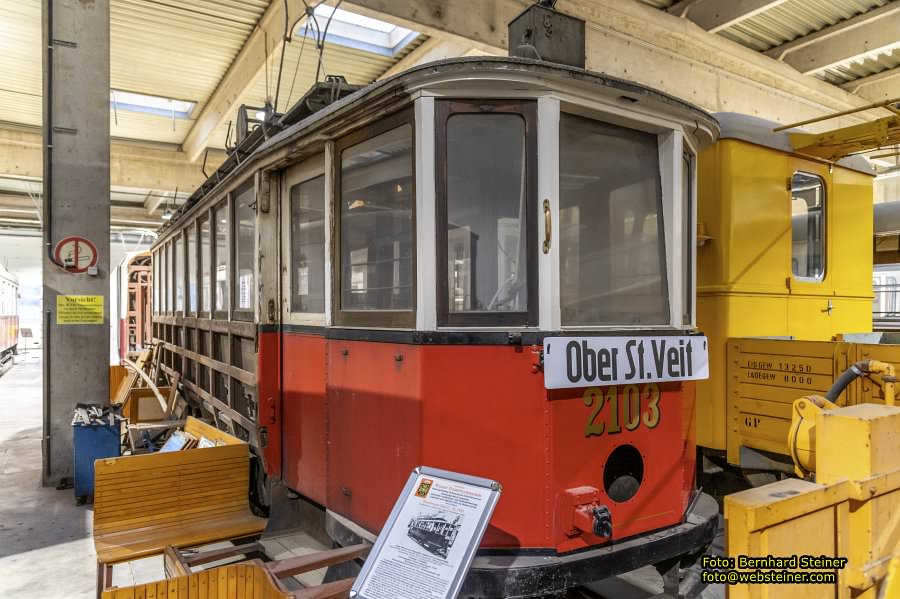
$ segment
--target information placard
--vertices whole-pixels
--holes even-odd
[[[87,295],[57,295],[57,301],[56,320],[58,325],[95,324],[104,324],[104,297]]]
[[[358,599],[450,599],[457,596],[486,529],[501,491],[500,485],[495,481],[421,466],[412,472],[385,525],[352,588],[350,597]]]
[[[705,336],[635,336],[624,337],[548,337],[544,339],[544,370],[545,388],[552,389],[689,380],[700,380],[708,378],[708,344]]]

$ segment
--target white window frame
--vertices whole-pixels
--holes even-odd
[[[538,137],[539,152],[547,154],[544,159],[539,154],[539,204],[546,197],[550,198],[553,232],[550,254],[541,256],[540,282],[541,288],[540,329],[546,331],[571,330],[597,331],[620,330],[688,330],[694,328],[696,299],[692,302],[690,324],[683,324],[685,284],[682,274],[684,265],[682,253],[685,208],[683,204],[674,202],[682,196],[683,155],[685,140],[683,128],[679,123],[643,113],[638,119],[636,113],[605,104],[570,98],[562,95],[557,98],[549,97],[539,98]],[[663,229],[666,254],[666,275],[669,311],[669,322],[657,325],[629,325],[623,324],[562,326],[561,319],[558,237],[559,208],[559,123],[563,112],[657,135],[663,211]],[[690,199],[681,198],[681,202],[690,201],[693,216],[696,220],[696,178]],[[550,103],[555,100],[558,104],[556,118],[552,120],[553,108]],[[690,285],[695,289],[696,266],[693,267]],[[541,214],[539,229],[542,233],[543,215]]]
[[[584,96],[559,92],[508,90],[504,91],[462,87],[449,92],[419,91],[415,96],[416,191],[417,227],[417,330],[492,330],[487,327],[437,327],[436,302],[435,189],[436,180],[434,98],[448,98],[535,99],[538,105],[537,143],[538,149],[537,218],[538,244],[542,244],[544,237],[543,200],[549,200],[552,226],[550,249],[547,254],[538,248],[538,327],[497,327],[497,330],[584,331],[670,330],[677,331],[696,329],[696,227],[686,232],[684,219],[687,207],[674,201],[689,202],[692,222],[697,223],[697,172],[698,152],[684,131],[682,124],[639,104],[616,104],[614,100],[595,99]],[[657,135],[665,237],[669,321],[656,325],[576,325],[563,327],[561,321],[559,244],[559,121],[564,112]],[[689,323],[684,323],[685,285],[691,288],[691,304]],[[691,198],[681,198],[683,176],[692,177]],[[687,150],[692,156],[693,173],[684,173],[683,154]],[[693,260],[689,281],[683,275],[684,259]],[[684,234],[689,235],[690,256],[682,256]]]
[[[281,271],[282,287],[282,323],[288,325],[313,326],[327,326],[331,325],[332,287],[332,266],[333,262],[332,233],[332,145],[329,143],[325,151],[285,170],[282,182],[280,209],[281,221],[281,254],[285,258]],[[325,195],[324,207],[325,211],[325,293],[324,312],[291,312],[292,289],[291,284],[292,255],[291,249],[291,217],[290,190],[295,186],[324,175],[325,179],[324,191]]]

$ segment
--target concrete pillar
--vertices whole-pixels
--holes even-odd
[[[43,166],[44,232],[43,278],[44,326],[44,485],[55,485],[73,476],[72,411],[76,403],[104,403],[108,402],[109,324],[110,155],[109,138],[109,0],[43,0],[44,94],[44,162]],[[92,245],[96,250],[96,263],[91,266]]]

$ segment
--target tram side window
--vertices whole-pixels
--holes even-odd
[[[564,113],[560,122],[560,287],[561,320],[564,326],[638,325],[664,325],[670,322],[661,188],[656,135]]]
[[[791,263],[794,278],[820,280],[825,276],[825,219],[824,215],[825,189],[824,181],[816,175],[796,171],[791,179],[792,256]]]
[[[187,260],[188,282],[188,311],[195,315],[197,311],[197,252],[196,223],[192,223],[187,230]]]
[[[292,186],[290,193],[291,231],[291,312],[322,313],[325,309],[325,228],[324,175]]]
[[[234,194],[235,216],[235,251],[236,265],[235,269],[236,281],[234,288],[234,306],[236,311],[253,311],[255,306],[255,250],[254,246],[255,238],[255,197],[253,181],[246,184]]]
[[[174,243],[174,266],[173,270],[175,294],[175,303],[174,308],[176,312],[182,312],[184,309],[184,244],[180,231],[176,236]]]
[[[151,284],[153,291],[153,299],[152,312],[157,314],[160,310],[159,305],[159,298],[160,292],[159,292],[161,280],[159,275],[160,253],[158,250],[152,254],[153,273],[152,276]]]
[[[412,212],[413,206],[412,127],[404,125],[343,150],[341,157],[340,228],[340,271],[341,309],[348,311],[409,311],[413,305],[412,282]]]
[[[199,311],[204,312],[209,311],[211,307],[211,245],[210,222],[208,218],[202,218],[199,222],[200,266],[200,282]]]
[[[173,304],[172,299],[171,259],[171,243],[167,243],[163,248],[162,275],[165,312],[171,312]]]
[[[450,115],[446,122],[446,187],[439,217],[445,238],[437,243],[446,247],[446,294],[447,304],[441,306],[443,324],[497,324],[526,325],[528,318],[528,243],[526,226],[529,210],[526,162],[526,124],[522,114],[510,112],[459,112]]]
[[[227,208],[227,203],[223,203],[214,211],[215,226],[214,230],[215,264],[215,312],[227,312],[229,299],[228,282],[228,242],[229,220]]]

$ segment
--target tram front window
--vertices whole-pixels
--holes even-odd
[[[404,125],[345,149],[341,154],[340,209],[340,271],[341,309],[346,310],[410,310],[413,304],[412,285],[412,230],[413,182],[412,127]]]
[[[446,154],[447,167],[446,190],[447,310],[450,314],[507,313],[522,313],[520,322],[509,324],[524,324],[528,308],[528,283],[526,243],[526,217],[527,213],[525,121],[520,114],[483,112],[450,115],[446,127]]]
[[[664,325],[670,322],[657,135],[563,113],[560,122],[560,283],[561,322],[566,326],[642,325]]]

